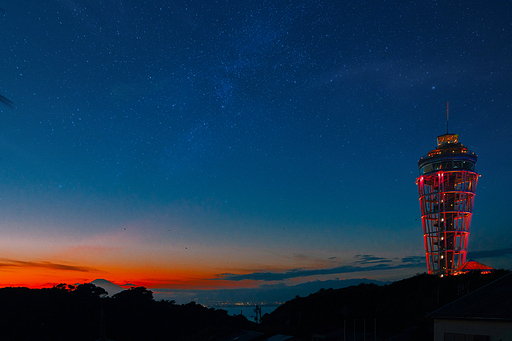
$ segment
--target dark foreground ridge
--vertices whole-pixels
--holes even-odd
[[[349,340],[354,340],[353,331],[363,339],[364,325],[368,334],[372,336],[375,325],[379,341],[402,335],[397,340],[432,340],[432,320],[426,316],[438,308],[475,290],[509,272],[499,270],[483,276],[479,272],[444,278],[423,274],[382,286],[371,284],[363,284],[340,289],[323,289],[306,297],[298,297],[285,303],[270,314],[264,315],[261,324],[252,323],[242,316],[229,316],[226,311],[206,308],[193,302],[179,306],[173,301],[155,301],[151,291],[142,287],[132,288],[108,298],[105,290],[92,284],[73,286],[62,284],[49,289],[0,288],[0,340],[113,340],[117,341],[136,340],[235,340],[264,341],[277,334],[294,336],[293,340],[311,340],[313,335],[322,335],[327,340],[343,340],[344,332]]]
[[[284,304],[268,315],[263,316],[261,327],[268,333],[276,333],[296,335],[310,341],[312,335],[334,335],[324,340],[342,340],[345,332],[348,340],[353,340],[354,322],[357,338],[363,340],[363,332],[366,324],[367,340],[373,340],[374,326],[379,340],[411,340],[420,341],[433,339],[433,322],[427,315],[437,309],[505,275],[509,271],[499,270],[483,276],[479,271],[458,276],[442,277],[423,274],[382,286],[371,284],[363,284],[335,290],[331,289],[322,290],[307,297],[298,297]]]
[[[138,287],[123,291],[109,298],[105,290],[92,284],[83,284],[76,287],[63,284],[48,289],[6,288],[0,289],[0,340],[101,340],[101,325],[104,325],[104,336],[109,340],[119,341],[130,340],[216,340],[234,331],[250,328],[255,325],[242,316],[229,316],[226,311],[206,308],[193,302],[183,305],[177,305],[172,301],[155,301],[150,290]]]

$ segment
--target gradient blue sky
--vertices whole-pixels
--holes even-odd
[[[460,134],[460,141],[478,154],[479,181],[469,245],[470,257],[494,267],[511,268],[512,234],[510,212],[512,185],[509,174],[512,162],[507,153],[512,143],[512,7],[506,2],[468,1],[453,2],[337,1],[169,1],[34,0],[2,3],[0,17],[0,93],[14,102],[15,108],[0,107],[0,286],[86,282],[103,277],[118,284],[131,283],[155,289],[195,289],[249,287],[278,283],[295,284],[314,280],[361,278],[395,280],[426,271],[418,195],[415,183],[418,158],[436,146],[436,136],[446,132],[446,102],[450,100],[450,132]]]

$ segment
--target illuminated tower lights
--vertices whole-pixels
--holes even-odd
[[[466,260],[468,238],[470,229],[476,185],[479,176],[475,169],[477,155],[458,142],[458,134],[446,134],[437,137],[437,147],[419,160],[418,165],[420,175],[416,182],[418,186],[428,273],[436,275],[449,275],[456,274],[456,270],[464,264]]]

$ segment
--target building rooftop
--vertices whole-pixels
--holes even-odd
[[[490,273],[490,272],[495,270],[495,269],[491,267],[475,261],[473,260],[469,260],[466,262],[460,267],[455,270],[455,272],[460,273],[465,273],[473,271],[480,271],[483,273]]]
[[[426,164],[434,162],[439,162],[449,160],[466,160],[476,163],[478,157],[476,153],[470,150],[458,141],[459,135],[455,134],[445,134],[437,137],[437,147],[429,152],[418,160],[418,164],[419,168],[420,168]]]
[[[444,145],[449,144],[458,144],[458,139],[459,135],[457,134],[445,134],[437,137],[437,144],[438,148]]]

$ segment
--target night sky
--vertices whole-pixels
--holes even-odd
[[[238,288],[277,284],[291,285],[316,280],[362,278],[393,281],[427,271],[417,187],[418,159],[436,146],[436,136],[446,133],[446,105],[450,103],[449,132],[459,134],[461,142],[479,155],[477,169],[480,174],[467,256],[492,267],[512,268],[511,178],[512,158],[508,153],[512,144],[512,7],[509,2],[455,1],[450,4],[440,1],[241,1],[32,0],[0,2],[0,94],[12,101],[14,108],[0,103],[0,286],[42,287],[60,283],[85,283],[101,277],[117,284],[143,285],[153,290]]]

